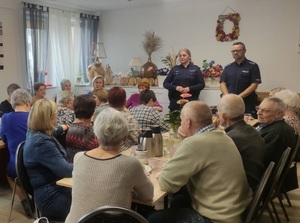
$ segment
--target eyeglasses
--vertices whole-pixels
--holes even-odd
[[[256,110],[257,112],[260,111],[262,113],[267,113],[272,112],[272,110],[268,110],[268,109],[261,108],[258,106],[256,106]]]
[[[242,49],[238,50],[231,50],[231,53],[239,53],[243,51],[245,49]]]

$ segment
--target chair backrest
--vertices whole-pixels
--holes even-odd
[[[126,208],[113,206],[102,206],[87,214],[83,216],[79,219],[78,223],[148,223],[148,221],[142,216],[136,212],[132,210]]]
[[[274,166],[276,167],[269,182],[267,186],[268,189],[267,189],[265,194],[263,194],[264,200],[262,207],[262,210],[265,210],[269,202],[272,198],[276,191],[275,190],[276,185],[277,185],[279,180],[286,165],[291,151],[291,149],[289,146],[283,153],[280,159],[276,165]],[[259,217],[258,215],[259,220],[262,216],[263,212],[260,212]]]
[[[27,202],[30,204],[30,211],[33,218],[35,218],[35,205],[33,195],[33,189],[30,183],[30,180],[25,167],[23,157],[24,144],[25,142],[24,141],[20,143],[17,149],[15,159],[15,166],[17,177],[17,181],[18,183],[21,187],[24,190]]]
[[[245,218],[245,223],[257,222],[260,219],[256,219],[258,218],[262,215],[260,214],[265,210],[262,208],[264,202],[269,202],[265,200],[264,199],[264,194],[266,194],[267,188],[268,190],[267,185],[269,185],[274,168],[275,164],[274,162],[271,162],[268,167],[265,171],[262,177],[254,194],[254,196],[250,206],[247,211],[246,220]]]

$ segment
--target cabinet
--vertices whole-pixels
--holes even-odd
[[[206,88],[201,91],[199,99],[200,100],[206,103],[210,106],[214,106],[218,104],[220,97],[221,92],[219,88]],[[163,116],[169,112],[168,105],[169,105],[168,92],[165,88],[161,87],[151,87],[151,88],[155,93],[158,101],[163,107],[163,112],[160,114]],[[75,95],[86,94],[90,91],[92,87],[89,85],[75,85]],[[137,87],[135,85],[134,87],[130,86],[121,86],[125,89],[127,98],[129,98],[131,94],[137,93],[138,91]],[[114,85],[109,85],[105,87],[108,89]]]

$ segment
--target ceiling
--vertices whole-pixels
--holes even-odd
[[[146,6],[169,3],[173,2],[194,1],[196,0],[41,0],[41,1],[52,5],[70,8],[79,9],[87,11],[99,12],[103,11],[120,9],[136,7],[145,6]]]

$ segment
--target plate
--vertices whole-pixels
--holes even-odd
[[[150,166],[148,165],[144,165],[144,170],[145,172],[150,174],[151,170],[152,170]]]

